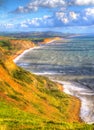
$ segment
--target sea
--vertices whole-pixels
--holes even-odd
[[[94,36],[92,35],[80,35],[78,36],[68,36],[65,38],[62,37],[61,40],[55,41],[52,42],[45,45],[42,45],[33,49],[30,49],[28,50],[19,57],[18,58],[14,60],[18,66],[20,66],[29,71],[38,75],[42,75],[48,77],[52,80],[56,82],[58,82],[62,84],[64,88],[64,92],[71,95],[78,97],[81,101],[81,105],[80,116],[84,122],[91,124],[94,123]]]

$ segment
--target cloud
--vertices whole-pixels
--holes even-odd
[[[74,20],[78,19],[79,15],[79,14],[72,11],[68,13],[70,14],[69,15],[72,20]]]
[[[82,21],[84,24],[85,25],[94,25],[94,7],[90,8],[87,8],[83,11],[81,17],[82,15]]]
[[[14,28],[14,25],[10,23],[1,23],[0,26],[0,28],[7,29],[9,29]]]
[[[80,5],[78,6],[87,5],[94,5],[94,0],[30,0],[30,2],[25,6],[20,6],[13,12],[18,13],[28,13],[33,11],[37,11],[40,7],[53,8],[61,7],[65,7],[68,6],[66,7],[73,5]]]
[[[31,19],[27,19],[21,22],[21,24],[20,22],[18,26],[21,28],[45,28],[60,27],[65,27],[69,26],[71,27],[76,26],[80,27],[81,26],[90,26],[94,25],[94,8],[87,8],[78,13],[79,12],[73,11],[68,11],[70,10],[66,11],[65,7],[64,9],[61,8],[59,12],[58,10],[55,14],[51,15],[45,15],[42,17],[36,17]]]
[[[53,21],[52,17],[48,15],[44,15],[43,17],[37,18],[28,19],[22,22],[21,22],[19,26],[23,28],[27,28],[32,27],[32,28],[41,27],[49,27],[53,26]]]
[[[22,7],[24,6],[20,6],[13,12],[18,13],[29,13],[27,12],[37,11],[39,7],[41,7],[46,8],[44,7],[48,8],[52,8],[61,7],[65,5],[65,1],[63,0],[36,0],[29,2],[26,6]]]
[[[62,11],[62,13],[58,12],[57,11],[56,16],[52,15],[54,16],[45,15],[42,17],[39,18],[35,17],[37,18],[28,19],[20,23],[20,25],[18,25],[19,27],[24,28],[51,28],[60,26],[67,25],[69,22],[69,20],[67,16],[66,15],[65,13],[64,15]]]
[[[38,7],[36,6],[31,5],[33,6],[31,6],[29,5],[25,7],[21,6],[20,6],[14,11],[12,12],[17,13],[26,13],[34,11],[37,11],[38,9]]]
[[[94,5],[94,0],[76,0],[73,2],[77,5]]]
[[[62,12],[56,12],[56,16],[57,20],[61,22],[62,23],[66,24],[70,21],[69,20],[66,13]]]
[[[85,12],[86,16],[90,16],[94,17],[94,6],[93,8],[89,8],[85,9]]]
[[[29,4],[28,2],[27,5],[23,6],[18,6],[20,7],[16,8],[17,9],[12,12],[17,13],[29,13],[34,11],[38,11],[39,8],[62,8],[63,9],[67,7],[68,8],[70,6],[75,6],[76,5],[81,6],[85,5],[83,6],[88,5],[94,5],[94,0],[30,0]]]
[[[61,7],[57,10],[54,11],[57,11],[52,14],[52,13],[49,15],[45,15],[41,17],[42,16],[38,17],[40,16],[32,18],[30,18],[26,17],[19,20],[20,19],[16,19],[16,21],[15,22],[11,20],[9,22],[9,19],[7,24],[3,23],[2,26],[4,28],[8,28],[6,29],[10,28],[11,29],[15,27],[15,28],[17,27],[19,29],[24,29],[22,30],[27,29],[25,30],[29,29],[34,28],[32,29],[37,28],[45,28],[62,27],[71,27],[76,26],[74,27],[79,26],[77,27],[85,26],[83,27],[88,26],[93,26],[94,24],[94,7],[88,8],[86,7],[82,9],[78,12],[79,11],[75,10],[72,8],[68,10],[67,9],[66,7]],[[21,13],[28,12],[28,9],[24,8],[25,7],[20,6],[20,8],[19,8]],[[56,0],[54,3],[54,6],[51,5],[50,7],[55,7],[55,4]],[[38,0],[34,1],[34,2],[38,2],[36,1]],[[44,7],[44,4],[42,4],[43,6]],[[45,6],[48,7],[46,4]],[[37,5],[37,3],[34,4]],[[23,15],[22,15],[23,17],[25,16]],[[39,2],[38,4],[40,4]],[[30,14],[29,15],[30,17]]]
[[[14,25],[10,23],[6,23],[5,26],[7,28],[13,28],[14,26]]]
[[[67,11],[63,12],[65,11],[58,11],[60,12],[56,12],[56,18],[58,21],[57,22],[61,25],[68,25],[68,26],[72,24],[73,26],[73,22],[75,25],[76,21],[78,23],[77,21],[79,17],[79,14],[75,12],[71,11],[65,12]]]
[[[94,7],[90,8],[86,8],[82,10],[79,12],[73,11],[69,11],[68,9],[68,12],[66,8],[66,10],[61,10],[57,12],[56,11],[55,17],[55,21],[54,19],[55,24],[53,25],[58,26],[90,26],[94,25]]]
[[[48,0],[44,1],[46,0],[43,1],[39,0],[41,1],[41,5],[44,7],[49,7],[53,8],[57,7],[61,7],[65,5],[65,1],[63,0]]]
[[[28,25],[22,22],[20,25],[20,27],[24,28],[28,28]]]
[[[78,6],[76,5],[81,6],[94,5],[94,0],[29,0],[31,1],[24,6],[20,6],[13,11],[15,13],[29,13],[34,11],[38,11],[39,8],[57,8],[62,7],[62,9],[66,8],[67,7],[68,8],[70,6],[76,6],[74,5]]]

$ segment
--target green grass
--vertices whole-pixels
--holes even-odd
[[[1,97],[0,102],[0,130],[93,130],[93,125],[89,125],[84,123],[69,123],[62,121],[64,120],[58,119],[58,120],[43,118],[41,116],[34,114],[32,114],[28,112],[26,112],[15,106],[11,103],[12,104],[5,102]],[[62,115],[63,119],[66,116],[66,108],[68,104],[69,99],[69,96],[59,91],[55,88],[55,84],[51,81],[47,79],[42,77],[35,76],[38,81],[38,84],[37,89],[38,87],[42,95],[38,94],[40,95],[36,95],[43,100],[47,101],[51,106],[55,107],[61,112],[63,112],[64,117]],[[13,94],[9,95],[8,96],[15,100],[19,102],[22,101],[22,98],[21,100],[16,96],[19,96],[19,93],[15,93],[15,91],[14,90],[10,90],[13,91]],[[40,105],[35,103],[36,104],[31,104],[35,106],[33,107],[39,110],[39,112],[43,114],[43,110],[41,104]],[[44,84],[43,79],[44,79],[48,80],[49,83],[47,87],[46,85],[47,88],[44,87]],[[0,83],[2,84],[0,85],[6,85],[8,90],[8,88],[11,88],[8,83],[5,82],[4,84]],[[28,75],[29,75],[28,71],[27,74]],[[8,92],[9,94],[10,92],[8,91],[7,89]],[[52,115],[55,116],[57,115]],[[67,101],[67,105],[66,103]],[[55,114],[54,112],[53,114]],[[23,100],[24,101],[24,98]],[[59,115],[58,116],[59,118]]]
[[[14,78],[20,80],[18,81],[23,81],[27,83],[32,83],[32,81],[30,77],[28,72],[27,71],[23,71],[25,70],[21,68],[18,70],[16,70],[12,71],[12,75]]]
[[[72,123],[60,122],[56,122],[52,120],[46,120],[41,117],[37,116],[33,114],[31,114],[27,112],[25,112],[4,102],[5,101],[1,101],[0,104],[0,128],[4,129],[5,130],[30,130],[28,129],[33,130],[38,130],[36,129],[41,130],[93,130],[93,126],[91,125],[76,123]]]
[[[11,43],[7,40],[3,40],[1,41],[0,42],[0,46],[4,48],[6,50],[11,50],[12,48]]]

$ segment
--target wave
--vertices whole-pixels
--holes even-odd
[[[50,75],[58,75],[58,73],[52,72],[47,72],[49,71],[45,72],[47,71],[43,72],[35,72],[31,71],[35,74],[38,75],[47,75],[45,76]]]

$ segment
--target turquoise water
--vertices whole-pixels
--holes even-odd
[[[37,48],[27,53],[18,61],[17,62],[18,65],[21,66],[30,71],[39,74],[44,74],[58,80],[70,80],[74,81],[79,82],[86,85],[92,89],[93,91],[94,89],[94,37],[88,37],[82,36],[84,37],[79,36],[81,37],[69,38],[68,41],[65,43],[63,43],[63,41],[58,42],[60,43],[53,42],[53,44],[49,44],[40,48]]]
[[[94,123],[94,37],[92,36],[78,36],[80,37],[75,37],[67,38],[66,40],[56,41],[50,44],[49,44],[35,48],[32,50],[30,50],[20,56],[16,62],[18,65],[36,74],[40,75],[44,75],[50,78],[63,84],[64,90],[64,92],[80,98],[82,102],[80,115],[83,120],[88,123]]]

